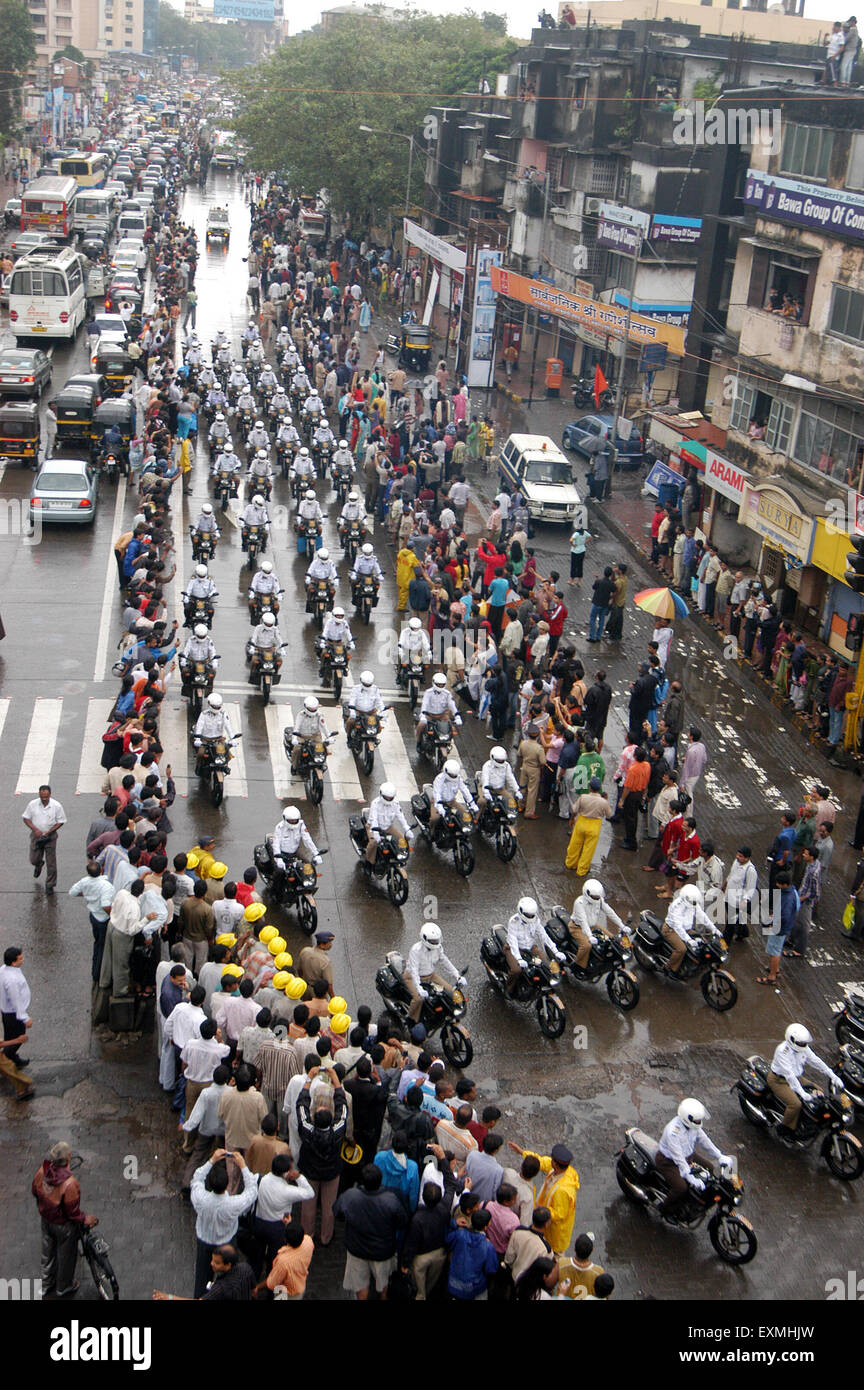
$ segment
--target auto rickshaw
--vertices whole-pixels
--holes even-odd
[[[104,376],[108,384],[108,388],[112,395],[120,396],[131,384],[133,373],[133,364],[130,356],[119,342],[103,343],[98,346],[93,364],[95,370]]]
[[[92,440],[93,416],[97,394],[95,386],[87,382],[72,383],[67,383],[50,403],[57,419],[56,445],[65,445],[84,446],[89,450]]]
[[[404,366],[419,371],[427,369],[430,363],[431,353],[431,330],[428,325],[409,323],[402,326],[401,331],[401,347],[399,355],[399,362]]]
[[[9,460],[18,460],[34,468],[38,466],[40,439],[39,406],[35,401],[6,401],[0,407],[0,457]]]
[[[124,461],[128,460],[129,444],[135,433],[135,408],[133,402],[118,396],[108,396],[96,408],[93,415],[92,436],[92,455],[94,459],[100,456],[103,451],[103,441],[106,434],[116,425],[122,437],[121,451]]]

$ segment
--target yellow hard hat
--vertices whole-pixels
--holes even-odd
[[[189,852],[186,857],[186,869],[196,869],[200,862],[199,856],[191,852]]]
[[[306,982],[298,977],[294,977],[292,981],[286,988],[286,994],[291,998],[297,1000],[301,999],[305,993],[307,987]]]
[[[331,1016],[345,1013],[347,1009],[347,1002],[342,996],[334,996],[329,1002],[328,1009]]]
[[[235,934],[229,932],[227,933],[221,933],[215,938],[216,944],[230,948],[232,948],[236,945],[237,939]]]
[[[284,951],[275,957],[273,964],[275,965],[278,971],[285,971],[289,970],[293,963],[293,958],[289,952]]]
[[[246,908],[244,912],[244,920],[248,922],[253,923],[261,919],[265,914],[266,910],[264,904],[260,903],[250,903]]]
[[[271,985],[278,990],[282,990],[286,989],[291,980],[294,978],[287,970],[279,970],[273,977],[271,981]]]
[[[352,1021],[350,1017],[347,1013],[339,1013],[331,1018],[330,1023],[330,1030],[335,1033],[340,1034],[347,1034],[351,1026]]]
[[[264,944],[268,944],[279,935],[278,930],[275,926],[269,925],[261,929],[259,936],[259,940]]]
[[[363,1154],[362,1148],[357,1144],[350,1140],[343,1141],[340,1152],[343,1161],[351,1165],[356,1165],[362,1160]]]
[[[275,957],[286,951],[287,944],[284,938],[278,935],[269,940],[267,944],[271,954]]]
[[[223,968],[222,975],[223,980],[226,975],[232,976],[235,978],[243,978],[245,973],[242,967],[235,965],[229,965]]]
[[[217,879],[223,878],[227,872],[227,865],[220,861],[216,861],[210,866],[209,877]]]

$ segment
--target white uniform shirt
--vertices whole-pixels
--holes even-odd
[[[406,665],[416,662],[422,665],[430,664],[432,659],[431,647],[427,633],[424,629],[417,631],[406,628],[401,632],[398,644],[398,653],[400,661]]]
[[[519,784],[509,760],[499,763],[491,758],[484,764],[481,775],[481,785],[484,791],[501,791],[508,787],[517,797],[520,793]]]
[[[604,899],[596,900],[585,894],[575,898],[571,912],[571,918],[576,925],[582,928],[592,945],[597,941],[592,929],[597,926],[607,926],[611,920],[622,932],[625,928],[625,924]]]
[[[385,710],[384,700],[376,683],[369,688],[359,683],[352,687],[347,704],[352,713],[368,713],[374,710],[383,717]]]
[[[214,582],[211,578],[201,579],[194,575],[187,586],[186,595],[189,598],[202,599],[211,599],[216,593],[216,587]]]
[[[318,851],[302,818],[296,825],[290,825],[283,820],[278,823],[273,833],[272,840],[273,852],[275,856],[296,856],[301,850],[311,859],[318,857]]]
[[[245,508],[242,514],[241,521],[244,526],[256,526],[263,527],[269,525],[269,517],[266,506],[255,506],[251,501]]]
[[[537,946],[553,957],[557,957],[559,953],[558,949],[548,936],[539,916],[531,923],[526,923],[518,912],[512,915],[507,924],[506,936],[507,944],[516,961],[524,965],[526,952],[530,952],[532,947]]]
[[[194,738],[213,739],[223,738],[229,743],[233,741],[233,732],[227,715],[221,710],[214,710],[207,708],[202,711],[197,720],[194,729]]]
[[[315,580],[324,579],[334,584],[338,581],[338,575],[335,565],[331,559],[321,560],[317,551],[307,570],[306,577],[307,584]]]
[[[304,497],[299,503],[298,512],[299,516],[305,520],[315,520],[323,525],[323,514],[320,505],[316,499],[308,499]]]
[[[261,623],[254,629],[251,639],[253,645],[260,650],[271,650],[281,648],[281,637],[277,623],[272,626]]]
[[[380,837],[374,832],[399,833],[411,842],[413,837],[401,807],[399,800],[395,797],[390,801],[379,795],[371,803],[365,818],[367,829],[376,840]]]
[[[456,800],[460,792],[465,803],[473,810],[477,809],[472,791],[461,774],[455,779],[448,778],[443,769],[434,780],[432,788],[433,803],[438,810]]]
[[[675,1163],[682,1177],[690,1182],[691,1176],[689,1161],[697,1145],[715,1159],[722,1160],[724,1156],[702,1128],[690,1128],[677,1116],[665,1126],[659,1145],[659,1151]]]
[[[330,733],[323,716],[320,712],[312,714],[301,707],[292,729],[292,741],[297,742],[316,739],[326,743],[330,741]]]
[[[253,593],[265,595],[275,594],[280,596],[283,591],[275,573],[268,574],[259,570],[254,575],[249,588]]]
[[[344,619],[336,619],[330,613],[325,620],[322,631],[322,636],[326,642],[345,644],[352,651],[355,646],[348,621]]]
[[[689,946],[695,946],[699,944],[691,934],[695,926],[702,926],[708,929],[709,935],[719,935],[714,924],[701,907],[690,905],[678,896],[671,904],[666,917],[666,924]]]
[[[459,978],[459,972],[446,955],[441,947],[430,948],[423,940],[416,942],[411,948],[406,959],[405,973],[413,982],[415,987],[419,987],[422,979],[427,978],[434,973],[442,973],[441,966],[453,974],[454,980]]]
[[[808,1093],[802,1085],[800,1078],[808,1065],[835,1082],[840,1081],[836,1075],[809,1046],[804,1051],[800,1051],[784,1040],[775,1050],[771,1065],[771,1071],[786,1081],[797,1095],[805,1099]]]
[[[352,502],[346,501],[343,506],[340,515],[342,520],[347,522],[364,521],[367,516],[365,505],[359,498],[357,502]]]
[[[186,661],[201,662],[212,662],[215,658],[215,647],[210,637],[199,639],[193,635],[189,637],[183,649],[182,656]]]
[[[421,704],[420,716],[430,718],[438,718],[447,713],[457,726],[462,724],[462,720],[459,714],[453,697],[450,691],[445,688],[441,690],[434,685],[424,692]]]

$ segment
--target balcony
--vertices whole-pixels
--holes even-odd
[[[750,306],[741,322],[739,350],[742,356],[769,362],[783,371],[822,385],[831,387],[860,398],[860,385],[864,372],[864,344],[853,343],[810,325],[788,320],[777,314]]]

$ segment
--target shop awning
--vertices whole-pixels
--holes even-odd
[[[683,462],[696,467],[700,471],[704,472],[706,465],[708,452],[706,446],[696,441],[680,439],[677,451]]]
[[[772,240],[766,237],[755,236],[741,238],[739,242],[775,253],[786,253],[802,259],[817,259],[822,255],[821,251],[807,245],[794,242]]]

